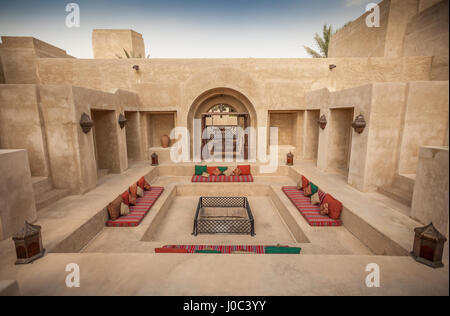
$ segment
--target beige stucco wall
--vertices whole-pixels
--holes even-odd
[[[434,56],[431,73],[431,80],[448,80],[449,76],[449,0],[436,3],[438,1],[431,1],[430,5],[433,4],[435,5],[427,7],[423,12],[412,19],[408,26],[404,43],[404,47],[403,56]]]
[[[105,131],[106,135],[104,139],[107,149],[110,154],[108,159],[111,163],[107,168],[113,173],[120,173],[128,168],[128,160],[126,146],[126,135],[125,128],[121,129],[118,123],[119,114],[124,112],[124,107],[135,108],[137,100],[135,94],[122,91],[117,91],[113,94],[79,87],[73,87],[75,107],[78,113],[76,117],[77,123],[83,112],[79,109],[84,108],[88,114],[93,110],[108,111],[112,112],[107,125],[111,127]]]
[[[73,58],[72,56],[68,55],[66,51],[62,49],[32,37],[22,37],[2,36],[2,48],[8,48],[15,49],[19,48],[32,49],[34,50],[38,58]]]
[[[267,110],[297,110],[306,109],[306,92],[327,87],[332,91],[358,86],[373,82],[380,82],[418,80],[429,80],[432,57],[414,57],[406,59],[360,58],[350,58],[325,60],[313,59],[216,59],[170,60],[156,59],[139,61],[140,69],[139,73],[132,69],[134,61],[124,60],[72,60],[38,59],[38,65],[41,82],[45,84],[70,84],[104,91],[113,92],[118,88],[133,91],[139,94],[142,111],[176,111],[180,113],[188,113],[197,98],[207,91],[221,87],[232,89],[244,95],[255,110],[259,126],[268,126]],[[177,126],[188,126],[187,115],[177,115]],[[330,71],[328,66],[333,62],[338,67]]]
[[[421,12],[434,5],[442,1],[443,0],[420,0],[419,3],[419,12]]]
[[[86,147],[93,146],[91,139],[92,135],[82,135],[81,129],[78,123],[81,116],[74,106],[74,97],[72,87],[68,86],[56,86],[49,85],[40,87],[40,92],[42,105],[43,119],[46,125],[46,131],[48,143],[48,150],[53,184],[55,188],[63,189],[67,189],[74,194],[82,193],[96,186],[96,169],[92,168],[93,152],[86,151]]]
[[[39,95],[35,85],[0,85],[0,148],[7,149],[27,149],[32,176],[49,176],[48,160],[46,151],[45,128],[41,120]]]
[[[448,117],[449,113],[449,88],[448,81],[442,82],[413,82],[408,84],[406,104],[406,110],[404,120],[404,125],[401,137],[399,162],[398,163],[398,172],[401,174],[414,174],[416,171],[420,146],[439,146],[448,145],[447,133],[448,129],[449,121]]]
[[[346,174],[349,169],[349,164],[352,141],[351,125],[354,117],[354,109],[351,108],[330,109],[329,123],[327,128],[330,129],[328,150],[327,154],[328,158],[327,166],[329,171],[335,171],[342,172]]]
[[[37,57],[34,49],[30,48],[0,48],[0,56],[2,60],[3,70],[4,75],[6,84],[31,84],[39,82],[39,78],[36,69],[36,59]]]
[[[380,28],[369,28],[366,24],[367,13],[333,35],[329,47],[329,57],[390,57],[413,56],[434,56],[431,80],[448,80],[448,60],[449,50],[448,35],[449,29],[448,0],[384,0],[380,5]]]
[[[386,0],[380,3],[380,28],[368,28],[366,24],[366,20],[368,13],[366,13],[333,35],[330,42],[328,56],[333,58],[342,57],[383,57],[385,53],[386,39],[388,28],[388,23],[391,0]]]
[[[448,237],[449,205],[449,151],[448,147],[421,147],[420,150],[411,212],[411,216],[426,225],[432,222],[439,231]]]
[[[37,218],[34,195],[32,187],[31,176],[27,153],[25,150],[6,150],[0,149],[0,226],[0,241],[9,238],[23,227],[25,221],[34,222]]]
[[[124,113],[127,120],[126,127],[125,125],[126,140],[127,152],[129,160],[144,160],[144,153],[143,155],[144,150],[141,146],[141,135],[144,131],[141,126],[141,122],[140,117],[141,113],[133,111],[134,112],[126,112]]]
[[[132,30],[124,30],[102,29],[94,29],[92,35],[92,44],[95,59],[118,59],[120,55],[123,58],[127,58],[124,49],[126,50],[131,57],[135,56],[137,58],[145,58],[145,47],[142,35]]]
[[[270,127],[274,127],[278,128],[278,141],[279,145],[287,145],[296,146],[297,126],[297,113],[270,113]]]
[[[2,36],[2,45],[0,48],[0,57],[4,75],[4,82],[10,84],[26,84],[39,83],[39,76],[36,67],[36,58],[60,58],[64,59],[73,58],[70,56],[63,50],[54,46],[31,37],[14,37]]]
[[[125,129],[120,129],[118,122],[119,113],[123,113],[125,107],[138,109],[139,100],[137,95],[131,92],[118,90],[115,94],[83,88],[64,85],[0,85],[0,147],[5,148],[23,148],[28,151],[32,175],[50,177],[55,188],[66,189],[75,194],[85,192],[95,187],[97,183],[97,170],[95,158],[94,143],[92,132],[84,134],[79,125],[79,120],[83,112],[90,113],[91,110],[109,110],[113,112],[111,126],[108,130],[113,136],[105,141],[108,147],[114,148],[114,153],[110,155],[115,162],[111,167],[111,172],[121,173],[128,168],[127,145]]]
[[[308,110],[304,112],[303,138],[302,147],[302,159],[307,160],[316,160],[318,154],[319,134],[319,130],[318,121],[320,117],[320,110]]]
[[[371,105],[370,110],[370,117],[366,117],[369,123],[367,129],[368,134],[367,143],[367,152],[365,166],[364,177],[360,187],[364,191],[368,191],[375,190],[379,187],[386,187],[390,185],[396,172],[397,161],[398,157],[398,144],[401,133],[403,115],[405,108],[406,84],[402,83],[388,83],[384,84],[373,84]],[[357,158],[353,162],[358,163]]]
[[[409,162],[412,168],[416,167],[417,159],[414,155],[414,150],[418,149],[421,143],[438,142],[442,145],[448,144],[448,90],[446,82],[414,82],[412,83],[379,83],[333,92],[324,89],[311,92],[307,96],[309,108],[321,107],[321,115],[325,114],[328,122],[325,130],[319,129],[317,167],[323,171],[339,170],[345,174],[347,141],[351,141],[351,151],[348,175],[348,183],[361,191],[372,191],[380,187],[390,186],[395,176],[398,172],[398,162]],[[337,109],[354,108],[354,117],[360,114],[364,115],[367,126],[361,135],[352,131],[351,137],[348,133],[350,124],[349,119],[345,119],[345,113],[340,113]],[[409,152],[401,151],[402,146],[408,148]],[[414,169],[403,173],[415,173]]]

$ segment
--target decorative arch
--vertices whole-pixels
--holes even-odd
[[[226,87],[217,87],[206,91],[201,94],[194,100],[189,109],[187,118],[188,128],[190,135],[194,135],[193,131],[194,119],[202,119],[202,114],[206,113],[214,106],[218,104],[226,104],[235,109],[237,113],[246,114],[248,115],[248,121],[247,126],[257,127],[257,115],[254,106],[246,96],[240,92],[234,89]],[[193,152],[194,140],[191,136],[191,153]]]

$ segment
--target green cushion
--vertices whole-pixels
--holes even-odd
[[[318,185],[317,187],[314,183],[310,182],[312,194],[311,196],[318,192]]]
[[[265,247],[265,253],[268,254],[300,254],[301,250],[301,248],[291,247],[276,247],[268,246],[270,247]]]
[[[207,172],[207,166],[200,166],[196,165],[195,168],[195,175],[201,175],[205,172]]]
[[[228,167],[218,167],[218,169],[222,172],[220,173],[224,173],[227,169],[228,171]]]
[[[195,253],[211,254],[219,254],[222,252],[215,250],[196,250]]]

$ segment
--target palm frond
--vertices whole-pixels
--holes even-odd
[[[126,49],[123,49],[127,58],[128,58],[129,60],[130,56]]]
[[[304,46],[306,52],[314,58],[328,58],[328,53],[329,45],[331,38],[333,34],[333,29],[331,25],[324,24],[321,36],[317,33],[315,34],[314,39],[319,49],[319,52],[316,51],[308,47]]]
[[[304,46],[304,48],[309,55],[314,58],[323,58],[323,56],[322,55],[311,48],[306,46]]]

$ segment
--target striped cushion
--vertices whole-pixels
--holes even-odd
[[[320,212],[320,207],[317,205],[311,205],[310,198],[305,196],[302,191],[299,190],[295,187],[283,187],[282,190],[288,197],[304,217],[308,223],[312,226],[342,226],[342,221],[338,220],[331,219],[330,217],[321,215]],[[319,197],[321,201],[323,200],[325,193],[319,190]]]
[[[232,182],[253,182],[253,178],[252,175],[231,176],[225,176],[223,175],[219,176],[215,176],[213,175],[208,177],[204,177],[196,175],[195,174],[192,178],[192,182],[199,183],[206,183],[225,182],[223,183]]]
[[[113,227],[134,227],[138,226],[143,219],[150,210],[156,201],[165,189],[162,187],[154,187],[152,186],[150,191],[144,191],[144,196],[138,198],[135,206],[130,205],[130,215],[120,217],[116,220],[109,220],[106,222],[106,226]]]
[[[200,251],[208,249],[212,249],[213,250],[218,251],[223,254],[231,254],[236,251],[241,251],[252,252],[258,254],[266,254],[265,248],[270,246],[254,245],[249,246],[247,245],[238,245],[234,246],[218,245],[220,246],[214,245],[166,245],[162,248],[167,248],[174,249],[172,248],[181,249],[186,249],[190,253],[196,253],[196,251]]]

